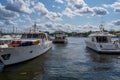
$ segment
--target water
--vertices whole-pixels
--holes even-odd
[[[70,37],[72,38],[68,38],[69,40],[68,44],[53,44],[53,46],[51,50],[50,50],[46,53],[40,56],[35,59],[22,63],[7,67],[4,68],[0,74],[0,80],[120,80],[120,56],[118,55],[100,55],[91,50],[87,49],[85,44],[84,42],[85,38],[76,38]]]

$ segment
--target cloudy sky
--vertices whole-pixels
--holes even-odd
[[[104,28],[108,30],[120,30],[120,0],[0,0],[0,29],[5,32],[5,31],[9,32],[13,31],[12,30],[13,25],[17,30],[17,31],[21,32],[28,31],[36,21],[38,29],[42,31],[47,31],[45,30],[52,32],[57,30],[61,30],[69,32],[83,32],[93,30],[93,31],[98,30],[99,27],[98,27],[101,23],[104,24]]]

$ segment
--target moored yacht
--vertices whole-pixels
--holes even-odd
[[[67,43],[68,42],[67,37],[67,35],[62,31],[56,31],[54,36],[53,43]]]
[[[93,50],[99,52],[97,53],[110,54],[117,54],[115,53],[120,54],[120,46],[119,42],[115,42],[117,41],[113,42],[112,39],[113,36],[115,36],[107,32],[100,31],[100,32],[91,33],[87,39],[85,40],[86,44],[87,47]]]
[[[0,37],[0,45],[4,45],[3,44],[11,42],[13,39],[14,38],[10,35],[4,35]]]
[[[21,35],[15,35],[7,34],[9,35],[4,35],[0,37],[0,46],[4,44],[8,43],[15,39],[20,39]]]
[[[52,41],[49,40],[47,33],[42,32],[38,32],[34,31],[33,32],[25,33],[22,34],[21,39],[15,39],[8,43],[4,44],[0,46],[0,63],[3,63],[5,65],[9,65],[14,64],[28,60],[29,60],[38,56],[44,53],[49,50],[52,46]]]
[[[48,37],[46,33],[25,33],[24,35],[23,33],[21,39],[17,40],[13,40],[13,41],[7,44],[4,44],[0,46],[0,62],[4,64],[5,65],[9,65],[17,63],[31,59],[36,57],[44,53],[49,50],[52,46],[52,42],[48,40]]]

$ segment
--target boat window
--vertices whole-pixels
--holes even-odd
[[[107,37],[105,36],[97,36],[96,38],[97,42],[101,43],[105,43],[109,42]]]
[[[0,42],[0,45],[4,45],[4,42]]]
[[[109,43],[110,41],[111,43],[111,37],[107,37]]]
[[[38,38],[42,38],[42,35],[38,34]]]
[[[94,38],[92,36],[92,40],[94,43]]]
[[[32,34],[27,34],[27,38],[32,38]]]
[[[33,38],[38,38],[38,34],[33,34]]]
[[[43,38],[43,35],[41,34],[24,34],[23,33],[22,38]]]
[[[42,39],[44,39],[44,35],[43,34],[41,35]]]
[[[27,35],[26,34],[22,34],[22,37],[20,38],[27,38]]]
[[[65,36],[62,38],[65,39]]]
[[[57,37],[57,39],[61,39],[61,37]]]

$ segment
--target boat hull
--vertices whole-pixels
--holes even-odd
[[[94,49],[87,46],[87,48],[88,48],[94,51],[99,54],[112,55],[120,55],[120,51],[99,51]]]
[[[67,43],[67,40],[53,40],[53,43]]]
[[[0,48],[0,58],[1,62],[5,65],[9,65],[18,63],[32,59],[44,53],[49,50],[52,46],[52,42],[50,41],[47,42],[43,44],[37,45],[35,45],[22,47],[12,48]]]
[[[98,45],[92,42],[86,41],[86,47],[93,50],[94,51],[100,54],[104,54],[113,55],[117,55],[115,54],[119,55],[118,54],[120,55],[120,48],[112,49],[103,49],[99,47],[98,46]]]

